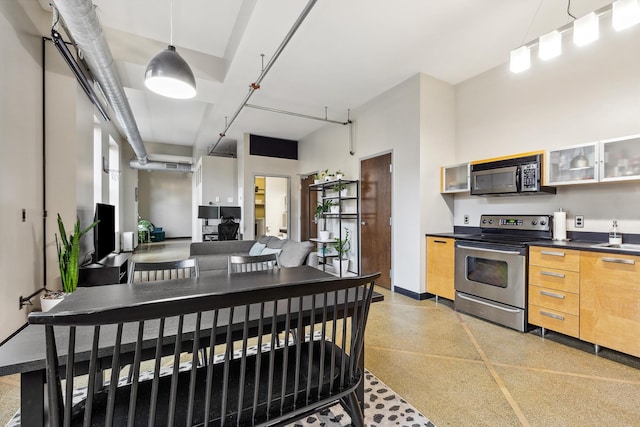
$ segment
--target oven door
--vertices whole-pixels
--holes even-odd
[[[519,190],[519,168],[516,166],[496,168],[491,169],[474,171],[471,172],[471,195],[483,195],[500,194],[517,193]]]
[[[526,309],[526,248],[506,245],[476,242],[457,241],[455,247],[455,290],[461,292],[522,309]]]

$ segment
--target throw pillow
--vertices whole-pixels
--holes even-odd
[[[266,245],[259,242],[256,242],[251,248],[249,252],[249,255],[252,256],[256,256],[262,254],[263,249],[267,246]]]
[[[276,253],[275,254],[279,255],[282,250],[283,249],[277,249],[266,247],[262,250],[261,256],[262,255],[272,254]]]

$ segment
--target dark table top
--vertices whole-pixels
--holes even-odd
[[[169,300],[198,298],[204,295],[210,296],[247,293],[284,286],[339,280],[334,276],[311,267],[302,267],[285,268],[249,273],[227,275],[226,271],[194,278],[165,281],[146,284],[124,285],[110,285],[87,288],[80,288],[47,313],[32,313],[32,322],[45,323],[49,320],[66,316],[72,312],[89,314],[103,310],[116,309],[123,306],[142,305]],[[30,324],[0,347],[0,376],[43,369],[45,365],[45,350],[44,325]],[[91,327],[79,327],[87,330],[78,329],[78,335],[91,334]],[[378,301],[384,298],[378,293],[374,299]]]

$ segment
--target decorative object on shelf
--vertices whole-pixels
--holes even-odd
[[[340,193],[340,197],[347,197],[348,194],[347,185],[346,183],[341,182],[333,185],[332,190]],[[342,178],[336,178],[340,180]]]
[[[333,260],[333,264],[335,272],[339,274],[344,273],[348,271],[349,263],[349,259],[347,258],[347,254],[349,251],[351,246],[350,239],[349,231],[347,227],[344,227],[345,234],[343,239],[337,237],[333,245],[336,252],[339,257]]]
[[[77,217],[74,227],[73,233],[68,235],[66,231],[62,220],[59,213],[57,219],[60,236],[60,240],[55,233],[56,248],[58,259],[58,263],[62,285],[62,292],[58,291],[47,291],[41,298],[41,307],[43,311],[47,311],[58,303],[63,299],[65,294],[74,292],[77,288],[79,275],[79,266],[80,240],[85,234],[96,226],[99,221],[95,221],[83,230],[80,229],[80,221]]]
[[[338,169],[335,173],[335,179],[340,180],[344,178],[344,173],[339,170]]]
[[[323,217],[323,214],[329,212],[331,208],[334,204],[333,200],[329,199],[324,199],[316,205],[315,215],[316,219],[322,219],[323,223],[322,226],[322,230],[326,230],[326,218]]]

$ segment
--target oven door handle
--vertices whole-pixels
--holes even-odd
[[[476,247],[465,246],[459,245],[461,246],[457,246],[458,248],[472,250],[487,252],[491,252],[496,253],[514,255],[521,255],[519,251],[507,251],[492,249]]]
[[[488,302],[487,302],[466,296],[458,292],[456,295],[456,298],[460,298],[469,301],[487,306],[505,311],[516,313],[518,313],[522,310],[516,309],[506,308],[506,307],[495,305]]]

